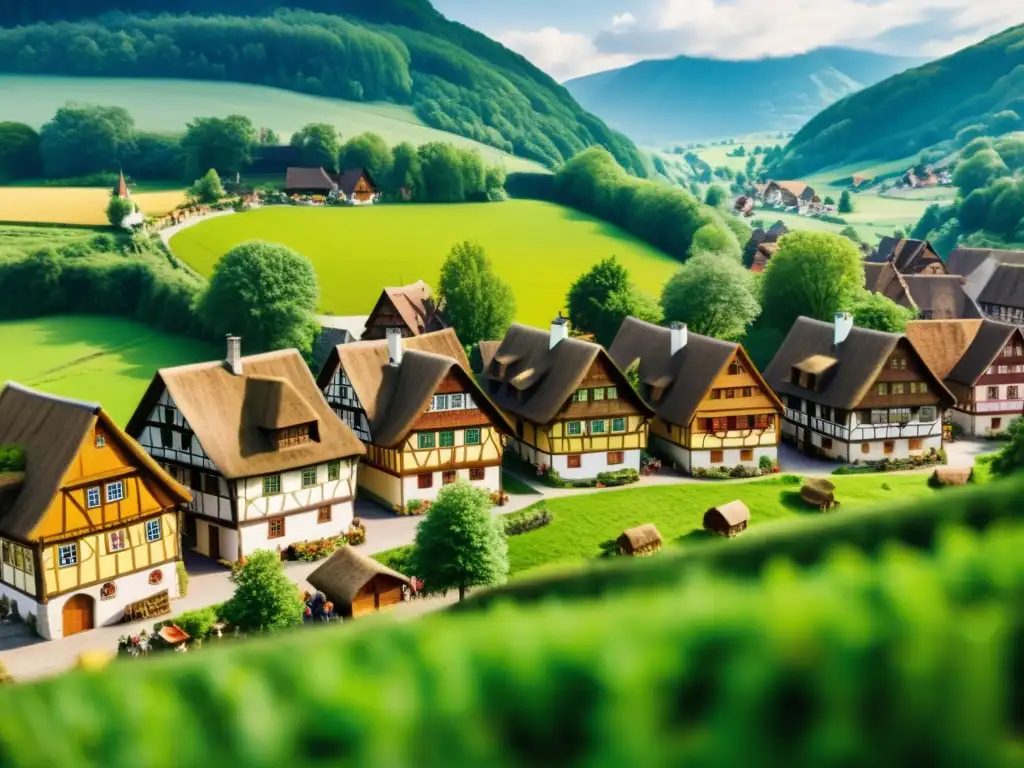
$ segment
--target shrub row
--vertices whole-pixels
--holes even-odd
[[[714,768],[743,765],[867,765],[994,766],[1011,764],[1022,716],[1018,680],[1024,653],[1020,596],[1024,591],[1024,530],[1018,525],[979,536],[958,529],[941,538],[933,558],[893,545],[875,562],[851,552],[837,553],[812,573],[771,572],[762,583],[705,575],[698,589],[672,587],[597,602],[504,608],[482,615],[356,628],[344,633],[305,632],[223,646],[163,663],[115,664],[99,674],[78,673],[0,692],[0,763],[6,766],[305,765],[341,761],[355,765],[699,765]],[[224,716],[259,702],[261,717]],[[635,568],[660,561],[655,558],[627,564]]]
[[[514,536],[536,530],[550,524],[553,518],[549,510],[542,504],[521,511],[504,516],[502,519],[506,536]]]

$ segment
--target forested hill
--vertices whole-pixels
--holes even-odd
[[[842,100],[821,112],[797,133],[774,170],[775,176],[798,177],[829,166],[865,161],[896,159],[951,140],[963,129],[976,126],[978,135],[984,135],[996,114],[1010,110],[1024,117],[1024,28],[1022,24],[950,56],[895,76]]]
[[[359,101],[383,100],[412,105],[425,123],[552,166],[595,144],[605,146],[628,171],[646,176],[646,163],[633,143],[581,108],[564,88],[524,59],[484,35],[443,17],[425,0],[288,0],[289,9],[275,10],[282,0],[48,0],[37,3],[0,0],[0,73],[93,76],[170,77],[248,82]]]
[[[570,80],[565,85],[581,105],[639,142],[661,146],[671,142],[732,136],[758,132],[797,130],[822,109],[853,92],[919,64],[922,60],[840,48],[823,48],[796,56],[744,61],[733,61],[683,57],[666,60],[643,61],[628,67]]]

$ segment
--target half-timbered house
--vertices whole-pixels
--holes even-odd
[[[765,379],[786,405],[781,436],[808,453],[847,462],[910,457],[942,448],[942,412],[954,404],[953,396],[905,336],[855,327],[849,313],[837,313],[834,325],[801,316],[796,322],[765,372]]]
[[[383,340],[386,336],[388,329],[398,329],[405,338],[442,330],[448,327],[433,298],[430,286],[421,280],[406,286],[385,288],[367,319],[361,340]]]
[[[957,275],[943,274],[901,274],[890,260],[882,263],[866,262],[864,266],[866,290],[883,295],[901,306],[914,310],[922,320],[962,319],[974,319],[982,317],[981,311],[966,291],[964,278]]]
[[[879,247],[865,260],[871,263],[891,263],[897,272],[903,275],[944,275],[948,273],[945,263],[928,241],[887,236],[880,239]]]
[[[594,479],[600,473],[630,468],[638,471],[642,451],[646,448],[649,422],[654,413],[629,383],[627,378],[601,345],[569,337],[567,320],[560,317],[553,322],[549,333],[514,323],[502,341],[481,342],[484,390],[514,422],[515,436],[506,446],[532,465],[553,468],[564,479]]]
[[[390,508],[407,506],[410,501],[433,500],[443,486],[462,480],[493,493],[500,493],[504,435],[511,433],[511,425],[481,389],[472,375],[463,347],[452,329],[406,338],[396,329],[389,329],[387,340],[357,342],[336,347],[330,354],[317,380],[334,412],[366,444],[367,453],[359,472],[359,491]]]
[[[916,321],[907,324],[905,333],[928,364],[944,382],[956,398],[951,418],[969,435],[994,436],[1003,432],[1013,420],[1024,417],[1024,333],[1019,326],[986,320]]]
[[[669,329],[629,317],[623,323],[609,352],[613,361],[624,371],[636,364],[641,394],[656,413],[650,427],[650,449],[688,473],[696,468],[757,467],[764,457],[776,463],[783,406],[740,345],[689,332],[685,324],[675,323]]]
[[[14,602],[21,617],[34,616],[37,632],[51,640],[121,621],[126,614],[148,613],[153,615],[169,611],[169,600],[179,596],[176,563],[181,557],[179,537],[180,506],[190,500],[189,493],[162,470],[98,405],[52,396],[9,383],[0,394],[0,444],[17,446],[25,454],[24,470],[0,475],[0,594]]]
[[[362,443],[330,410],[300,353],[293,349],[242,357],[239,337],[228,337],[227,360],[159,370],[127,426],[146,451],[194,493],[186,515],[186,540],[191,548],[216,560],[239,561],[259,549],[283,550],[292,544],[345,534],[352,522],[358,459],[366,453]]]
[[[346,201],[353,205],[371,205],[380,201],[380,190],[370,173],[365,168],[343,170],[335,179],[339,193],[343,195]]]

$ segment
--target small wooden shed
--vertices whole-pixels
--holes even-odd
[[[823,478],[811,478],[806,481],[800,491],[801,499],[806,503],[817,508],[821,511],[827,511],[839,505],[834,496],[835,487],[833,483]]]
[[[953,469],[949,468],[940,468],[935,470],[930,479],[932,487],[957,486],[962,486],[967,484],[973,479],[973,468],[967,468]]]
[[[735,536],[747,528],[750,518],[750,512],[748,508],[742,501],[737,500],[709,509],[705,514],[703,520],[704,529],[722,536]]]
[[[617,539],[616,543],[619,554],[630,556],[640,556],[652,554],[660,550],[663,544],[662,536],[656,527],[652,524],[645,524],[625,531]]]
[[[351,546],[345,544],[307,578],[310,585],[324,593],[328,600],[334,603],[337,611],[344,617],[356,617],[378,611],[402,602],[402,586],[411,587],[411,579],[361,553]]]

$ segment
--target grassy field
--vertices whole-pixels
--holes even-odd
[[[106,206],[110,198],[110,191],[104,188],[39,187],[0,187],[0,222],[55,223],[81,225],[107,225]],[[132,198],[148,216],[159,216],[173,209],[185,200],[184,189],[134,193]]]
[[[494,263],[497,274],[511,284],[517,300],[519,321],[544,327],[564,308],[565,295],[575,278],[606,256],[617,255],[641,288],[655,295],[679,266],[676,261],[613,226],[570,209],[547,203],[517,200],[502,203],[451,205],[384,205],[372,208],[315,208],[275,207],[213,219],[183,231],[171,239],[173,252],[204,275],[210,275],[214,265],[230,248],[252,239],[284,243],[310,259],[319,272],[323,313],[345,315],[368,313],[385,285],[401,285],[423,279],[435,287],[443,260],[455,244],[467,240],[481,243]]]
[[[83,228],[15,225],[0,225],[0,257],[10,253],[18,255],[42,248],[57,248],[75,243],[89,240],[96,235],[95,230]]]
[[[601,543],[617,538],[625,529],[646,523],[655,523],[667,544],[703,538],[702,523],[704,513],[711,507],[737,499],[742,500],[751,510],[751,525],[803,515],[822,514],[805,506],[799,498],[800,485],[786,484],[780,477],[760,481],[720,483],[712,482],[655,486],[566,497],[545,502],[554,520],[545,528],[509,538],[509,555],[513,574],[541,567],[575,563],[599,556]],[[834,514],[871,505],[928,496],[934,492],[927,484],[927,475],[874,475],[832,477],[841,506]]]
[[[131,415],[158,368],[173,366],[220,358],[223,351],[195,340],[162,333],[130,320],[91,316],[57,316],[23,321],[0,322],[0,336],[3,340],[4,355],[0,359],[0,383],[10,380],[48,392],[102,404],[116,421],[123,425]]]
[[[454,135],[424,125],[409,107],[393,104],[352,102],[311,96],[262,86],[234,83],[165,79],[83,78],[0,75],[0,120],[16,120],[38,127],[50,119],[58,108],[70,101],[118,106],[129,109],[139,130],[178,134],[193,117],[246,115],[258,126],[275,129],[285,139],[308,122],[324,122],[334,125],[345,138],[369,131],[380,135],[392,144],[407,140],[417,145],[434,141],[442,141],[469,148],[477,148],[492,163],[503,162],[507,170],[542,170],[537,163],[515,157],[467,138]]]

